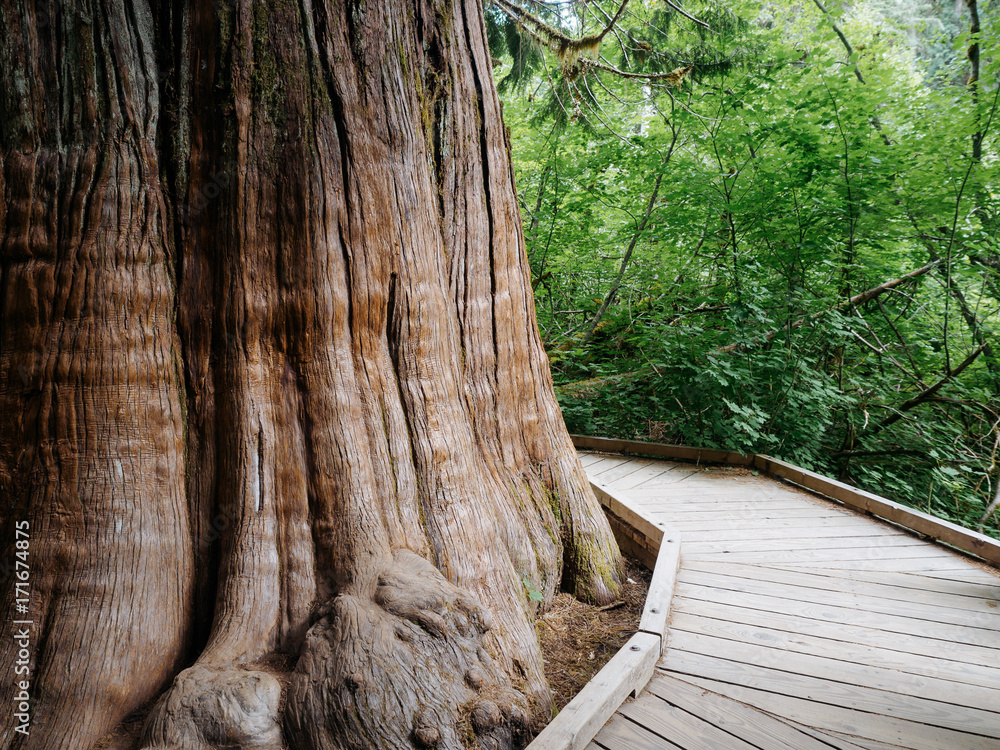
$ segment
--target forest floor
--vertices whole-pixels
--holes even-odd
[[[543,653],[545,671],[557,709],[561,710],[577,693],[636,632],[644,605],[652,573],[635,559],[624,556],[625,577],[621,596],[618,601],[603,607],[594,606],[578,600],[568,593],[557,594],[549,611],[535,622]]]

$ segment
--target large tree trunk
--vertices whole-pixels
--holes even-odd
[[[562,424],[537,331],[508,151],[477,0],[321,0],[147,5],[120,0],[33,4],[1,0],[0,58],[0,258],[0,492],[6,498],[2,550],[14,550],[17,523],[30,522],[30,612],[9,614],[0,625],[0,706],[15,704],[16,620],[31,620],[30,734],[19,733],[9,710],[2,713],[0,748],[148,747],[365,748],[516,746],[551,710],[527,590],[550,596],[560,585],[592,601],[608,601],[617,587],[618,554]],[[126,716],[160,694],[136,740],[115,729]],[[16,575],[7,574],[0,593],[6,613],[16,599]]]

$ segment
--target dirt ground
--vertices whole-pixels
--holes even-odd
[[[561,710],[576,694],[636,632],[644,605],[652,573],[634,559],[625,556],[625,577],[622,594],[619,601],[604,607],[598,607],[581,602],[568,593],[557,594],[550,610],[537,621],[536,626],[540,638],[546,675],[551,687],[556,708]]]

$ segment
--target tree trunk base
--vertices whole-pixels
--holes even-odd
[[[470,596],[446,580],[437,569],[411,551],[398,551],[388,568],[380,574],[374,595],[370,599],[346,594],[335,597],[310,630],[288,692],[285,722],[290,747],[294,750],[393,750],[409,747],[461,750],[469,748],[488,750],[522,746],[527,736],[528,714],[524,695],[512,687],[481,644],[491,625],[489,613]]]

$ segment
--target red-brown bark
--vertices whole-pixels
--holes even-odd
[[[618,553],[562,424],[537,331],[508,151],[477,2],[240,2],[157,7],[98,1],[50,9],[51,17],[15,1],[0,4],[7,28],[2,53],[2,262],[0,491],[11,498],[4,539],[19,518],[32,521],[35,712],[28,740],[0,727],[0,748],[89,748],[163,688],[138,743],[117,736],[118,747],[364,747],[517,745],[550,708],[525,585],[551,596],[560,584],[594,601],[609,600],[616,585]],[[287,689],[267,669],[247,667],[277,652],[298,660]],[[6,617],[0,676],[12,673]]]
[[[88,19],[85,9],[44,20],[29,9],[5,4],[0,8],[3,152],[0,158],[0,235],[3,239],[0,285],[0,493],[4,500],[4,564],[13,557],[15,521],[30,523],[30,611],[14,613],[14,576],[4,575],[0,629],[0,698],[4,706],[0,747],[86,747],[121,720],[121,710],[151,699],[181,664],[191,629],[191,539],[183,484],[183,430],[173,293],[166,236],[170,220],[160,181],[155,139],[158,102],[154,58],[139,41],[151,25],[150,13],[131,15],[110,7]],[[16,651],[12,646],[13,619],[33,621],[30,644],[33,711],[29,741],[12,733]],[[73,40],[74,55],[66,58],[53,38],[57,31]]]

